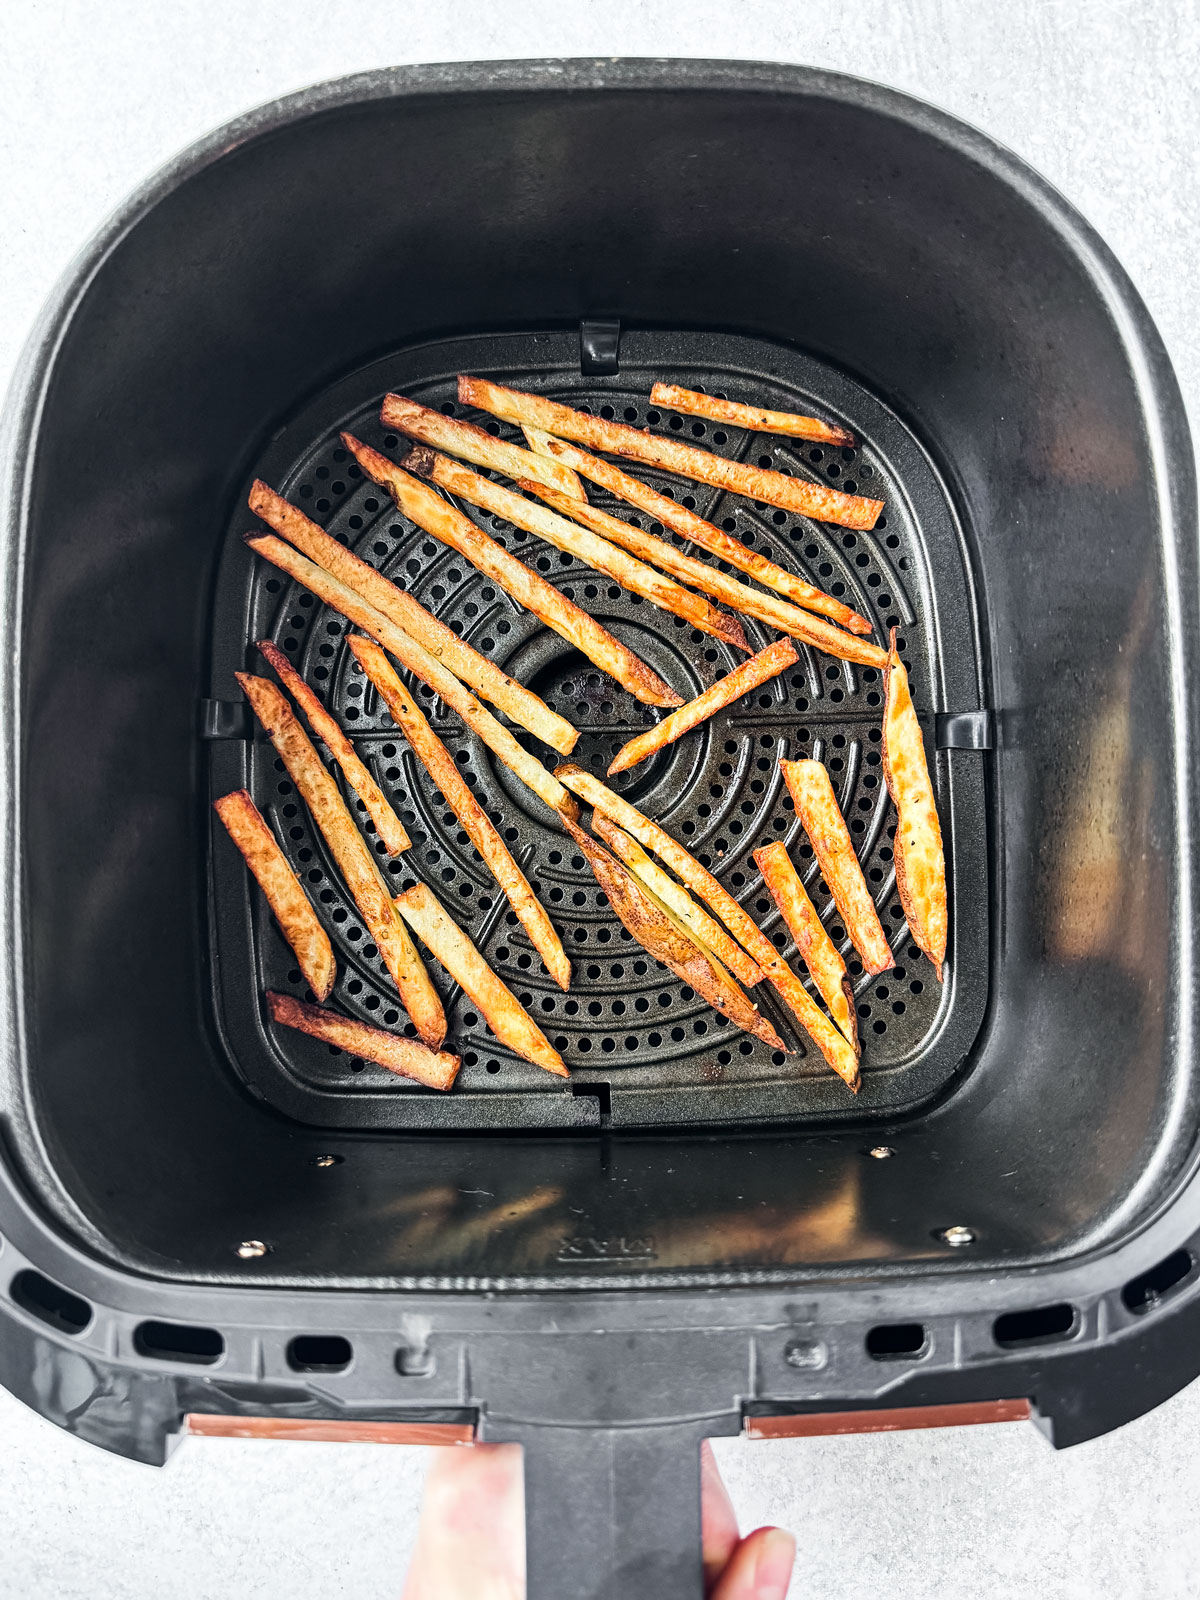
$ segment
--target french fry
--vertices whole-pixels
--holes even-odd
[[[263,640],[258,643],[259,651],[272,667],[303,712],[313,731],[323,742],[340,765],[347,780],[363,803],[390,855],[395,856],[410,848],[411,841],[401,821],[336,720],[279,649],[271,641]]]
[[[570,462],[579,473],[662,524],[807,611],[827,616],[853,633],[867,637],[872,630],[870,622],[841,601],[751,549],[730,534],[611,463],[537,429],[527,427],[523,430],[533,452]],[[769,598],[742,586],[747,601],[737,607],[786,631],[794,631],[760,610],[753,610],[747,599],[752,594],[761,606]],[[578,513],[570,506],[559,507],[568,514],[582,516],[583,502],[576,502],[581,508]],[[610,529],[597,529],[613,539],[617,537]],[[551,491],[547,488],[543,497],[550,501]]]
[[[423,447],[413,451],[406,459],[407,470],[545,540],[556,548],[576,556],[601,573],[664,610],[682,617],[695,627],[749,654],[750,648],[739,620],[726,614],[604,538],[512,490],[483,477],[446,456]],[[530,484],[535,491],[545,486]]]
[[[855,435],[845,429],[808,416],[759,408],[751,405],[726,400],[671,384],[656,382],[652,387],[650,397],[652,403],[681,413],[700,417],[756,432],[769,433],[839,446],[854,446]]]
[[[435,1051],[424,1044],[273,991],[267,991],[266,998],[272,1021],[297,1030],[355,1056],[370,1060],[401,1076],[415,1080],[430,1088],[447,1091],[452,1085],[460,1066],[460,1057],[449,1052]]]
[[[534,471],[529,471],[529,452],[514,444],[500,440],[474,424],[454,419],[397,394],[389,393],[382,402],[381,419],[384,425],[413,439],[488,469],[498,470],[510,478],[531,477],[575,498],[584,498],[584,490],[578,478],[569,468],[543,459]]]
[[[806,609],[772,595],[767,595],[689,555],[670,544],[588,503],[570,500],[545,486],[523,481],[517,486],[534,491],[556,510],[658,566],[680,580],[773,627],[831,654],[878,666],[881,652],[877,646],[848,635],[813,613],[818,607]],[[831,604],[861,625],[853,631],[861,635],[870,631],[870,625],[836,600]]]
[[[419,883],[396,897],[395,905],[411,927],[479,1009],[494,1035],[517,1054],[559,1077],[569,1076],[562,1058],[501,979],[491,969],[475,945],[448,914],[425,884]]]
[[[595,811],[592,820],[593,830],[673,917],[742,983],[751,988],[762,980],[763,972],[711,916],[691,898],[687,891],[654,862],[640,844],[601,811]]]
[[[610,776],[635,766],[726,707],[796,663],[798,656],[789,637],[775,642],[735,668],[686,705],[672,712],[655,726],[629,740],[616,755],[607,770]]]
[[[819,760],[780,760],[780,765],[798,816],[812,844],[824,878],[867,971],[878,975],[894,966],[894,960],[859,863],[849,831],[839,807],[827,769]]]
[[[633,874],[608,851],[596,844],[577,824],[564,817],[564,826],[587,860],[620,921],[651,956],[660,961],[737,1026],[781,1051],[786,1048],[767,1019],[762,1016],[720,963],[689,934],[682,930],[641,886]]]
[[[446,1022],[443,1008],[408,934],[391,901],[389,890],[337,787],[279,688],[268,680],[240,672],[235,675],[256,716],[267,733],[324,838],[421,1038],[435,1050],[445,1039]]]
[[[564,763],[555,773],[575,794],[609,817],[668,865],[677,876],[718,915],[785,1000],[800,1026],[809,1033],[827,1061],[841,1072],[835,1061],[842,1036],[813,1002],[804,985],[741,906],[693,856],[653,822],[575,763]]]
[[[775,841],[753,852],[753,858],[795,942],[798,951],[839,1028],[856,1051],[859,1047],[857,1017],[853,991],[844,961],[816,911],[782,841]]]
[[[368,476],[387,490],[405,516],[451,547],[617,681],[644,703],[670,707],[681,703],[681,697],[610,632],[536,572],[527,567],[426,484],[347,433],[341,437]]]
[[[897,652],[895,628],[891,634],[885,698],[882,757],[886,782],[898,815],[894,846],[897,888],[913,939],[931,960],[940,983],[947,939],[948,917],[945,860],[939,819],[928,769],[923,739],[911,698],[907,672]]]
[[[768,977],[783,998],[797,1023],[808,1035],[827,1064],[844,1080],[851,1092],[857,1093],[860,1087],[859,1052],[814,1001],[802,982],[782,958],[776,955],[774,966],[766,968]]]
[[[562,786],[460,682],[453,673],[401,629],[375,609],[356,592],[277,537],[266,535],[245,538],[246,545],[310,590],[319,599],[364,630],[442,698],[498,757],[550,807],[560,810],[565,794]]]
[[[483,379],[459,375],[458,392],[460,401],[517,424],[530,426],[604,452],[639,461],[680,476],[712,484],[724,490],[816,519],[858,529],[871,529],[883,508],[883,502],[838,491],[771,470],[731,461],[678,440],[656,436],[623,423],[605,420],[537,395],[506,388]]]
[[[529,882],[470,789],[449,752],[432,728],[376,642],[351,635],[349,646],[380,694],[418,760],[422,763],[506,896],[555,982],[565,991],[569,986],[571,967],[560,940]]]
[[[479,695],[555,750],[568,755],[579,737],[576,729],[531,692],[474,649],[412,597],[332,537],[264,483],[256,479],[249,497],[249,507],[285,540],[360,596],[418,643]]]
[[[305,980],[319,1000],[327,999],[335,980],[336,966],[331,942],[303,888],[286,859],[271,830],[247,791],[241,788],[214,801],[214,808],[263,892]]]

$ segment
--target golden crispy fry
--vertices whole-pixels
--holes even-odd
[[[592,820],[593,831],[601,838],[640,881],[642,885],[687,932],[723,964],[741,982],[750,988],[761,981],[763,974],[756,964],[709,914],[691,898],[687,891],[654,862],[641,845],[602,812],[595,810]]]
[[[779,1051],[786,1048],[773,1028],[714,957],[665,913],[627,868],[568,819],[563,818],[567,830],[587,860],[620,921],[651,956],[660,961],[738,1027],[753,1034]]]
[[[426,885],[419,883],[396,897],[395,904],[404,918],[479,1009],[494,1035],[518,1055],[560,1077],[569,1076],[561,1057],[508,988],[490,968],[474,944],[446,912]]]
[[[305,715],[313,731],[324,743],[341,767],[348,782],[363,803],[390,855],[394,856],[410,848],[411,841],[402,823],[340,726],[284,655],[271,641],[263,640],[258,645],[260,652],[275,671]]]
[[[371,635],[447,703],[494,753],[551,807],[560,809],[565,793],[561,785],[461,683],[439,660],[350,588],[278,538],[268,535],[246,538],[247,546],[302,584],[326,604]]]
[[[852,446],[856,443],[854,434],[845,429],[808,416],[764,409],[718,398],[671,384],[654,383],[650,396],[651,402],[684,414],[697,416],[756,432],[770,433],[839,446]]]
[[[799,478],[729,460],[675,439],[659,437],[624,424],[596,417],[540,396],[509,389],[482,379],[460,375],[458,389],[460,402],[480,408],[511,422],[538,428],[597,450],[646,463],[657,468],[816,519],[858,529],[871,529],[883,508],[883,502],[837,491]]]
[[[553,547],[574,555],[634,593],[639,594],[664,610],[682,617],[697,628],[749,653],[750,648],[740,621],[721,612],[707,600],[688,591],[606,539],[507,488],[432,450],[420,447],[406,458],[407,469],[472,503],[547,541]],[[544,486],[521,480],[521,484],[539,492]]]
[[[569,987],[570,964],[560,940],[536,895],[491,821],[473,794],[443,742],[436,734],[377,644],[354,635],[347,643],[374,684],[415,755],[428,772],[509,901],[554,980],[564,990]]]
[[[264,483],[257,479],[248,498],[251,509],[305,556],[357,593],[483,698],[554,749],[568,755],[579,737],[576,729],[535,695],[474,649],[411,596],[333,538]]]
[[[568,468],[543,460],[530,472],[529,453],[517,445],[500,440],[474,424],[452,419],[405,397],[390,392],[384,399],[380,415],[383,424],[411,438],[488,469],[498,470],[510,478],[531,477],[575,498],[583,498],[584,490],[576,475]]]
[[[669,528],[807,611],[827,616],[853,633],[866,636],[872,632],[871,624],[846,604],[752,550],[730,534],[611,463],[537,429],[527,427],[523,429],[533,452],[569,462],[579,473]],[[744,603],[729,599],[740,609],[788,632],[794,630],[748,602],[752,595],[760,607],[770,599],[742,586]],[[582,508],[587,502],[578,502],[558,508],[584,521]],[[597,529],[615,540],[618,536],[607,528]],[[553,492],[547,488],[543,496],[549,501]],[[646,559],[658,560],[645,550]]]
[[[295,1029],[355,1056],[370,1060],[399,1075],[413,1079],[430,1088],[447,1091],[453,1083],[460,1066],[460,1057],[451,1053],[433,1050],[419,1042],[340,1015],[330,1010],[304,1003],[284,994],[267,990],[266,997],[272,1021]]]
[[[877,647],[848,636],[811,613],[820,608],[811,605],[807,610],[775,596],[765,594],[687,554],[675,546],[588,503],[571,500],[542,485],[521,481],[518,486],[536,493],[562,515],[570,517],[687,584],[725,602],[729,607],[838,656],[851,651],[850,659],[858,659],[864,648],[870,659],[862,664],[876,664]],[[854,631],[859,634],[870,632],[870,625],[836,600],[830,604],[860,624]]]
[[[799,818],[813,846],[822,873],[867,972],[876,974],[889,970],[895,962],[866,884],[848,828],[841,813],[827,769],[819,760],[782,760],[780,765]]]
[[[262,890],[307,984],[320,1001],[328,998],[337,972],[331,942],[304,890],[282,852],[271,829],[244,788],[225,795],[214,802],[214,808]]]
[[[443,1008],[417,952],[391,902],[389,890],[336,785],[281,692],[271,681],[239,672],[236,677],[257,718],[269,736],[333,854],[347,886],[398,989],[403,1002],[422,1039],[435,1050],[444,1042],[446,1026]]]
[[[573,763],[564,763],[555,773],[573,792],[608,816],[667,864],[678,877],[718,915],[784,999],[799,1023],[812,1037],[831,1066],[840,1035],[811,999],[807,990],[752,919],[715,878],[685,848],[591,774]]]
[[[606,771],[610,775],[625,771],[646,759],[657,750],[676,741],[699,724],[796,663],[798,656],[790,639],[784,638],[775,642],[735,668],[686,705],[672,712],[653,728],[637,735],[626,743],[617,754]]]
[[[768,977],[783,998],[797,1023],[809,1036],[826,1062],[846,1083],[852,1092],[857,1093],[860,1087],[859,1056],[857,1048],[849,1042],[841,1031],[817,1005],[802,982],[782,958],[776,955],[774,965],[765,969]]]
[[[682,702],[678,694],[612,634],[536,572],[527,567],[426,484],[348,434],[341,437],[368,476],[387,490],[405,516],[451,547],[600,667],[646,704],[671,707]]]
[[[883,736],[883,765],[888,788],[898,813],[894,847],[897,889],[914,941],[931,960],[940,983],[946,947],[948,920],[945,862],[941,831],[921,732],[911,698],[907,672],[896,649],[893,628],[887,673]]]
[[[797,949],[838,1026],[850,1044],[858,1051],[857,1015],[853,993],[845,963],[815,909],[782,841],[776,841],[753,852],[753,858],[796,944]]]

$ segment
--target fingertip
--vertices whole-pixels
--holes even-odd
[[[701,1479],[702,1549],[706,1586],[711,1586],[724,1570],[739,1541],[739,1535],[736,1515],[709,1441],[701,1443]]]
[[[755,1530],[746,1541],[756,1545],[753,1573],[753,1586],[749,1593],[756,1600],[783,1600],[789,1586],[795,1560],[796,1544],[793,1535],[778,1527],[768,1526]]]
[[[712,1600],[784,1600],[789,1586],[795,1558],[796,1545],[792,1535],[777,1527],[765,1526],[755,1530],[740,1542],[712,1595]]]

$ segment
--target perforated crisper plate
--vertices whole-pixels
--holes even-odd
[[[890,1115],[937,1092],[963,1065],[986,1001],[988,920],[983,756],[938,751],[934,771],[950,866],[952,934],[944,989],[909,938],[895,890],[891,845],[894,821],[880,766],[881,675],[805,651],[796,667],[612,784],[708,864],[791,960],[795,950],[750,858],[758,844],[784,839],[851,966],[864,1045],[862,1092],[856,1102],[789,1021],[766,981],[753,994],[797,1052],[785,1056],[738,1032],[632,942],[554,817],[420,684],[411,685],[546,905],[574,965],[569,994],[553,984],[458,823],[405,744],[344,644],[348,625],[243,547],[240,536],[255,524],[239,499],[220,561],[214,609],[212,698],[237,702],[236,668],[265,672],[252,641],[271,636],[335,712],[411,832],[412,851],[383,865],[396,885],[426,879],[565,1056],[572,1081],[555,1079],[503,1049],[456,986],[431,962],[463,1069],[452,1092],[440,1095],[264,1021],[263,989],[305,993],[290,953],[226,838],[211,834],[212,965],[218,1016],[234,1064],[253,1090],[287,1114],[324,1125],[411,1128],[638,1126]],[[880,642],[895,624],[932,754],[933,713],[981,706],[975,612],[959,530],[931,463],[887,407],[843,376],[792,350],[733,336],[634,332],[623,337],[616,376],[582,377],[577,334],[478,337],[421,346],[378,361],[321,395],[272,439],[253,468],[581,729],[573,759],[602,775],[615,749],[655,717],[449,549],[405,520],[339,446],[342,427],[395,455],[405,446],[378,424],[380,398],[391,388],[457,415],[455,374],[470,371],[698,441],[708,448],[884,499],[887,508],[870,534],[817,523],[637,467],[639,475],[850,603],[876,623]],[[212,740],[209,798],[245,783],[274,827],[333,937],[339,968],[333,1003],[350,1014],[392,1028],[407,1024],[394,990],[319,837],[266,741],[245,736]],[[563,554],[471,507],[462,509],[601,620],[689,699],[743,658]],[[879,980],[864,975],[832,910],[777,768],[783,756],[815,755],[829,766],[899,965]],[[845,422],[864,443],[856,451],[823,449],[655,412],[646,397],[656,378]],[[746,619],[755,649],[775,635]],[[506,438],[517,431],[468,412]],[[588,490],[607,509],[633,513]]]

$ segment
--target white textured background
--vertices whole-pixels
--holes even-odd
[[[0,0],[0,384],[41,301],[77,247],[122,197],[180,146],[251,105],[326,77],[393,63],[554,55],[701,55],[798,61],[871,77],[936,102],[1007,143],[1057,184],[1109,240],[1148,302],[1174,360],[1193,419],[1200,415],[1200,195],[1200,17],[1195,0],[843,0],[838,6],[794,0],[502,0],[417,4],[372,0]],[[775,1520],[799,1536],[795,1594],[826,1599],[1109,1600],[1200,1595],[1200,1385],[1110,1438],[1057,1455],[1026,1425],[870,1439],[716,1446],[745,1528]],[[398,1595],[414,1532],[422,1453],[401,1448],[187,1441],[164,1472],[131,1465],[71,1440],[0,1392],[0,1593],[27,1600],[157,1600],[168,1592],[197,1600],[383,1600]]]

